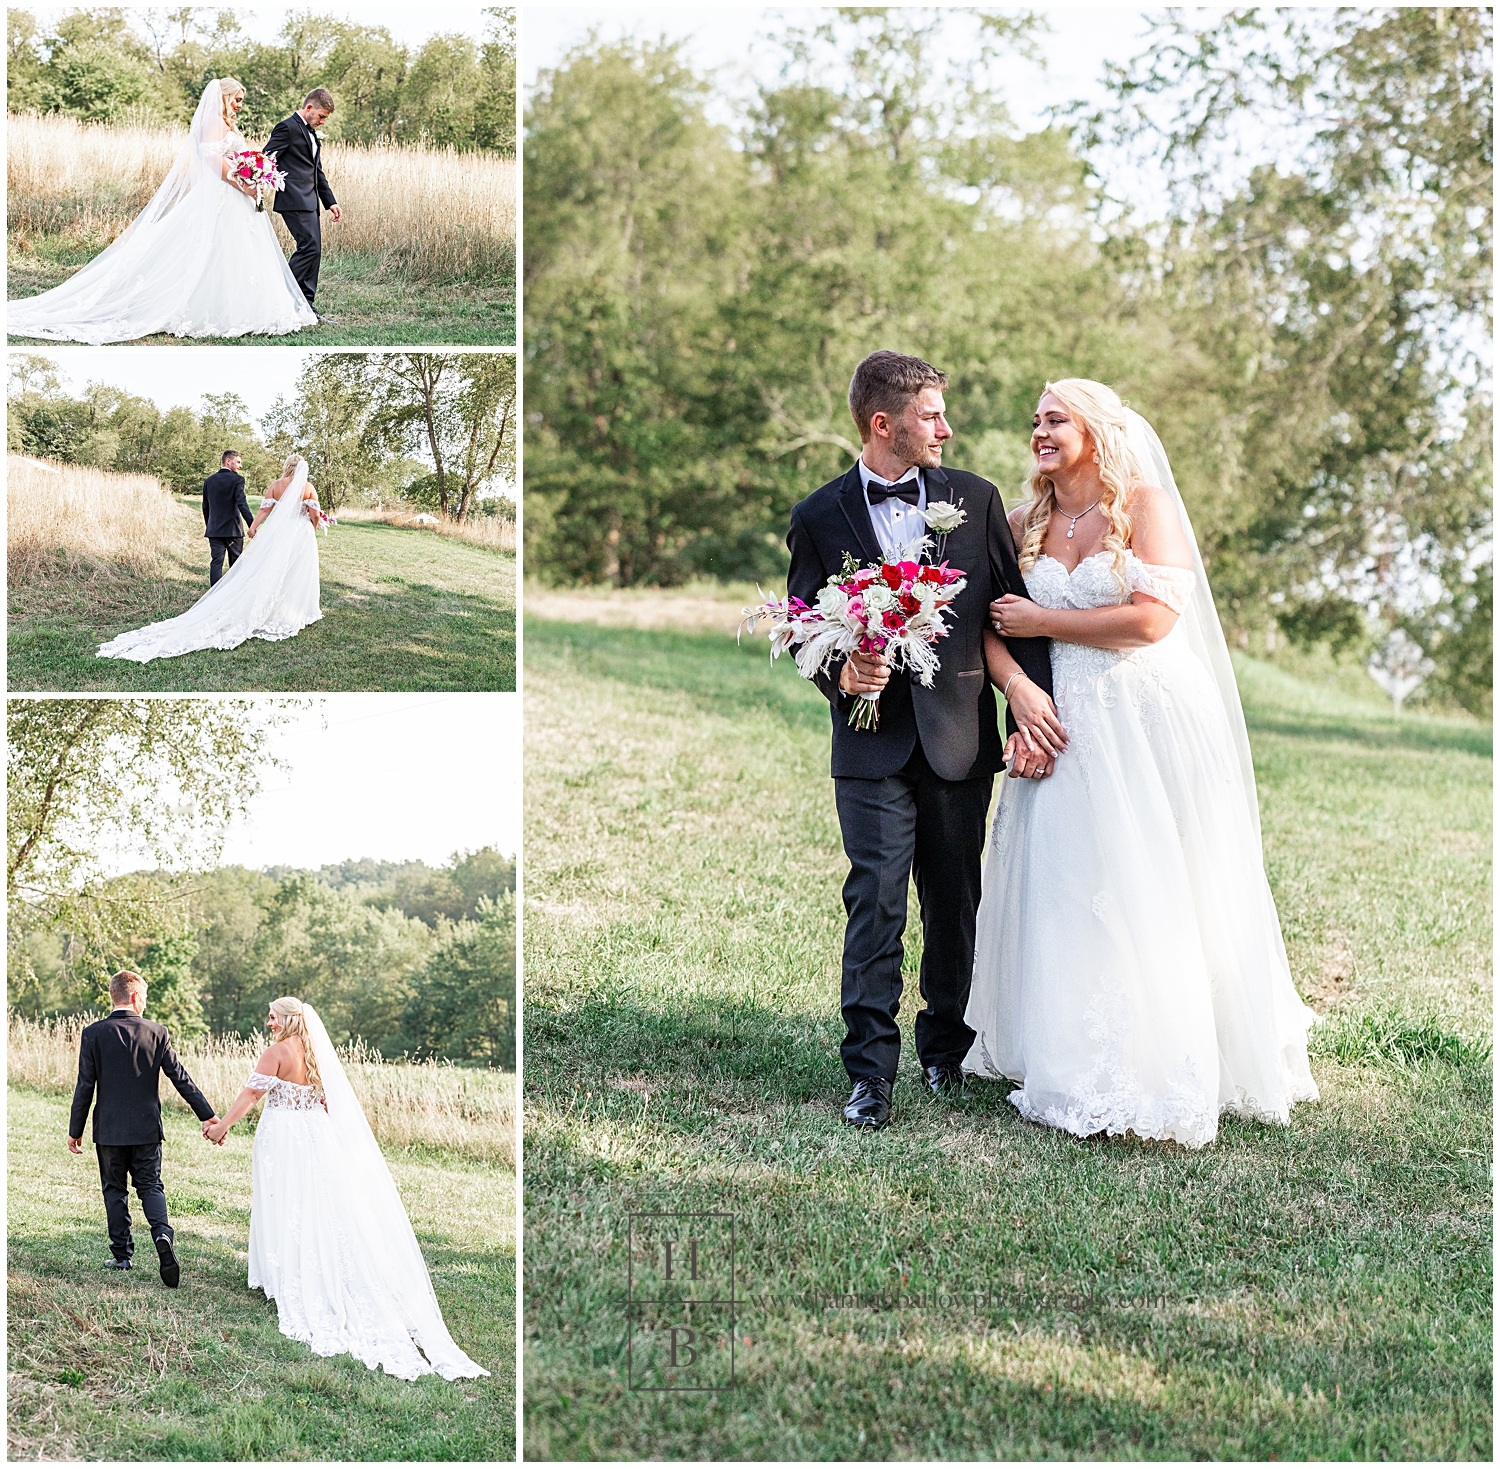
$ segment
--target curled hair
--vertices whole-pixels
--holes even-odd
[[[229,104],[234,97],[244,95],[246,91],[244,85],[231,75],[218,79],[221,95],[221,117],[226,126],[233,127],[234,117]]]
[[[303,1050],[309,1085],[321,1094],[323,1090],[323,1084],[306,1028],[302,1001],[290,996],[273,1000],[268,1008],[284,1022],[279,1040],[300,1039]]]
[[[1129,444],[1125,405],[1112,388],[1089,379],[1066,379],[1047,383],[1044,389],[1062,402],[1079,428],[1092,439],[1097,456],[1101,490],[1098,506],[1108,525],[1102,547],[1113,554],[1115,575],[1123,591],[1126,586],[1126,556],[1134,527],[1126,507],[1131,492],[1146,481],[1136,454]],[[1027,483],[1031,499],[1022,521],[1019,551],[1020,568],[1024,574],[1035,565],[1055,503],[1055,487],[1051,477],[1042,472],[1040,464],[1033,464]]]
[[[283,473],[288,474],[293,473],[298,463],[302,460],[303,456],[299,453],[293,452],[285,461],[283,467]]]

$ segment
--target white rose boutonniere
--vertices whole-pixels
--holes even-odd
[[[958,505],[948,501],[937,501],[928,504],[922,513],[927,526],[938,535],[937,555],[939,560],[943,558],[947,535],[967,520],[966,512]]]

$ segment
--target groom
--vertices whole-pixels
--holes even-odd
[[[245,496],[245,481],[241,473],[242,459],[238,451],[228,450],[221,455],[221,470],[205,480],[202,492],[202,506],[205,523],[205,537],[211,541],[210,586],[216,585],[224,572],[226,556],[229,566],[233,566],[242,554],[243,540],[240,530],[241,517],[249,529],[250,536],[255,535],[253,519]]]
[[[842,969],[842,1011],[847,1033],[840,1051],[853,1088],[843,1116],[850,1125],[874,1129],[888,1122],[900,1048],[899,1013],[908,880],[914,876],[921,908],[923,944],[915,1041],[926,1084],[933,1096],[956,1097],[963,1087],[962,1063],[975,1035],[964,1019],[971,984],[983,845],[994,774],[1010,758],[1014,775],[1046,769],[1014,733],[1003,746],[982,647],[989,602],[1007,592],[1027,595],[1005,511],[995,486],[975,474],[942,468],[943,447],[952,434],[945,417],[946,376],[920,358],[879,350],[859,363],[849,388],[849,404],[863,447],[857,463],[794,507],[790,523],[788,594],[812,605],[847,553],[863,564],[893,558],[927,532],[922,513],[933,502],[951,501],[966,517],[947,539],[943,558],[967,577],[938,650],[942,666],[928,689],[879,657],[857,653],[816,682],[831,702],[836,806],[850,869],[843,891],[847,920]],[[1038,686],[1052,691],[1048,641],[1008,638],[1009,652]],[[865,692],[880,692],[878,729],[864,732],[847,724],[853,700]]]
[[[308,93],[300,110],[277,124],[271,133],[264,151],[276,154],[277,167],[285,174],[285,186],[274,194],[273,210],[281,215],[297,246],[288,264],[310,307],[314,307],[322,250],[320,206],[326,207],[335,223],[343,217],[321,165],[321,146],[315,133],[335,110],[334,98],[321,86]]]
[[[164,1027],[143,1017],[147,995],[147,982],[134,972],[122,971],[112,976],[109,989],[114,1008],[108,1017],[90,1024],[82,1031],[77,1082],[70,1117],[68,1149],[80,1155],[84,1123],[95,1097],[93,1132],[113,1256],[105,1268],[131,1270],[133,1249],[127,1182],[133,1179],[159,1258],[161,1280],[176,1289],[181,1276],[160,1175],[163,1137],[157,1078],[163,1071],[206,1127],[219,1119],[177,1058]]]

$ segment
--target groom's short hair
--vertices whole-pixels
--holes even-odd
[[[227,460],[232,457],[241,457],[241,451],[231,449],[227,449],[221,455],[221,466],[227,463]]]
[[[304,109],[310,102],[328,114],[332,114],[335,109],[334,97],[327,89],[319,87],[311,90],[306,96],[302,105]]]
[[[122,970],[112,976],[109,983],[110,1000],[120,1005],[128,1004],[133,994],[146,991],[147,987],[145,979],[137,973]]]
[[[871,419],[877,411],[894,417],[903,410],[907,403],[926,387],[947,388],[947,375],[922,359],[888,350],[878,350],[865,357],[856,367],[849,389],[849,407],[863,442],[869,440]]]

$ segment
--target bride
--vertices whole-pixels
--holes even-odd
[[[321,619],[319,565],[315,526],[322,514],[305,460],[294,454],[286,460],[282,476],[269,487],[250,530],[251,541],[245,552],[189,610],[174,618],[120,635],[99,648],[98,656],[145,662],[207,648],[230,649],[253,637],[273,641],[290,638],[306,626]]]
[[[115,241],[62,285],[36,296],[8,302],[7,331],[12,334],[58,341],[100,343],[128,341],[158,333],[192,337],[288,334],[319,320],[295,282],[274,231],[270,210],[258,213],[252,188],[232,176],[232,156],[249,146],[233,124],[246,94],[242,84],[228,76],[210,81],[198,104],[187,139],[164,183],[137,217]]]
[[[323,1024],[312,1006],[287,996],[271,1002],[267,1022],[274,1038],[226,1116],[204,1127],[204,1136],[216,1143],[264,1097],[266,1107],[255,1134],[252,1159],[252,1201],[248,1254],[248,1285],[276,1301],[281,1333],[308,1344],[320,1357],[351,1353],[367,1366],[410,1381],[434,1372],[449,1380],[491,1375],[459,1349],[445,1326],[421,1252],[391,1175]]]
[[[1010,516],[1030,600],[1009,595],[990,605],[1000,635],[1050,637],[1056,706],[1027,682],[998,637],[986,634],[991,677],[1012,690],[1019,719],[1060,752],[1051,778],[1005,781],[986,860],[967,1023],[977,1032],[964,1070],[1022,1083],[1008,1098],[1026,1118],[1082,1136],[1128,1133],[1198,1147],[1213,1141],[1222,1112],[1286,1124],[1292,1104],[1318,1097],[1307,1059],[1306,1031],[1317,1018],[1295,992],[1261,853],[1259,815],[1247,733],[1232,669],[1195,539],[1161,442],[1148,423],[1099,382],[1071,379],[1049,384],[1033,421],[1031,501]]]

